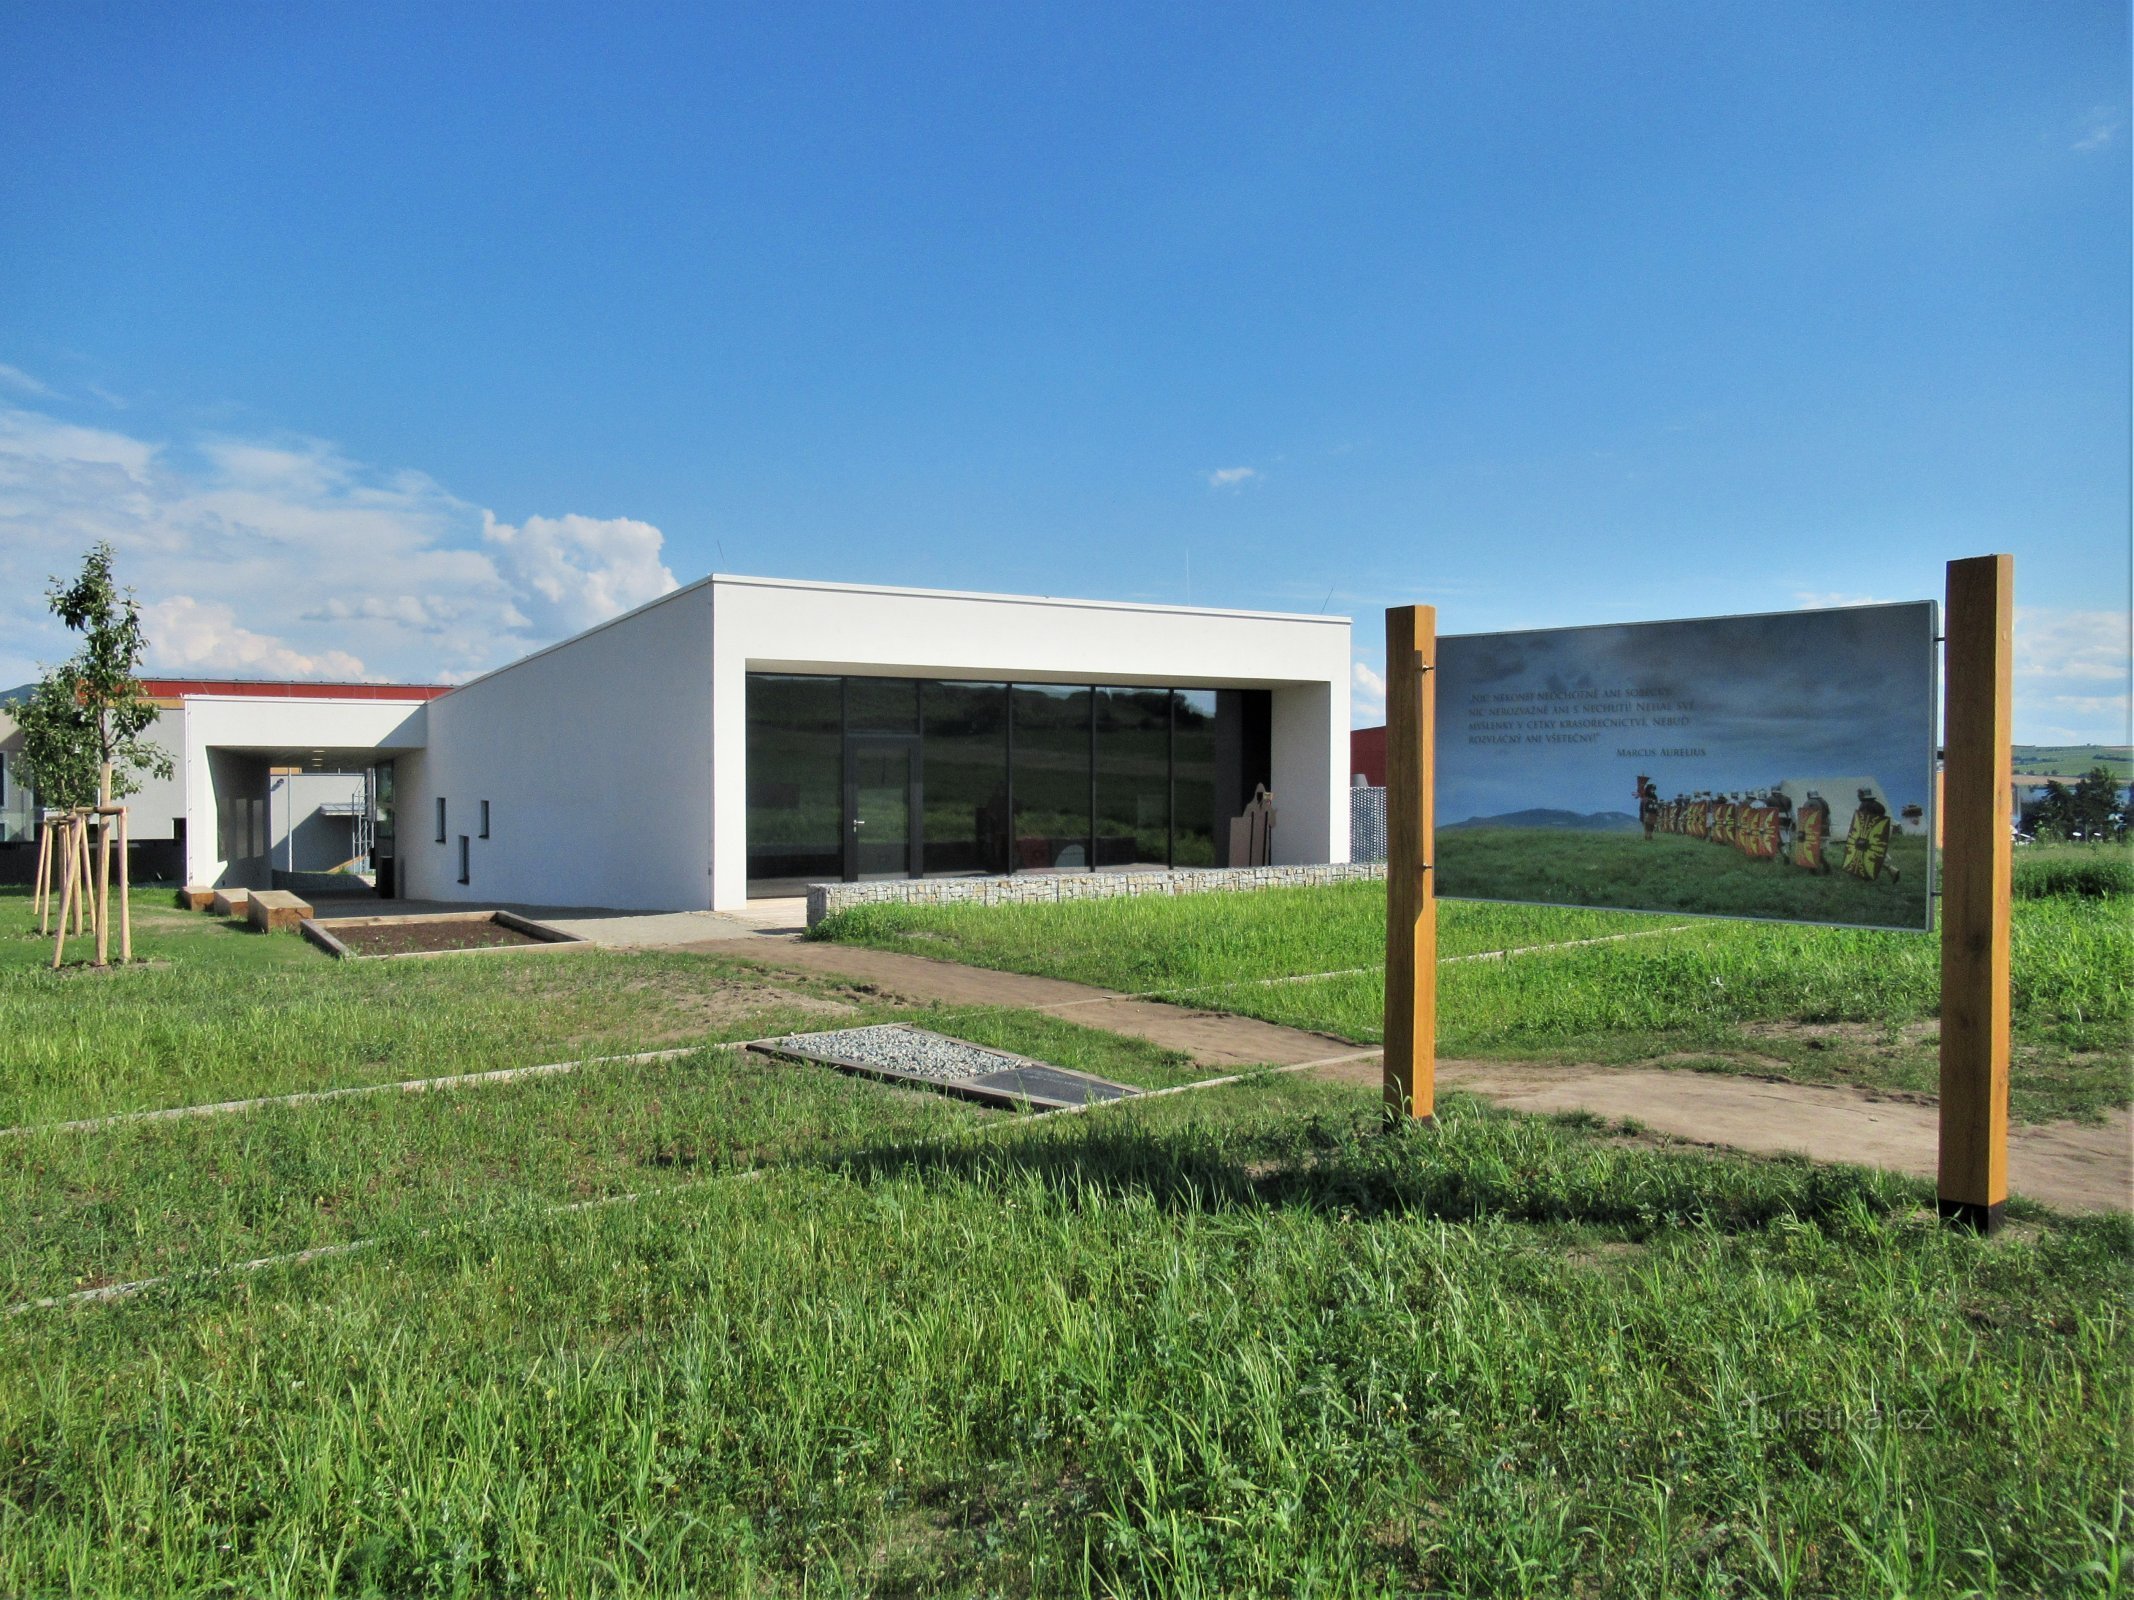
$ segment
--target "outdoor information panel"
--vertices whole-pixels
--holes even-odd
[[[1932,926],[1937,614],[1931,601],[1773,614],[1446,637],[1437,640],[1435,893],[1442,896],[1763,918],[1924,930]]]

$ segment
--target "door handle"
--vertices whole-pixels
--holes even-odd
[[[850,825],[855,829],[861,828],[865,826],[865,819],[855,819]]]

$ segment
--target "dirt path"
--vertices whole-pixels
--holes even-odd
[[[1630,1119],[1672,1137],[1763,1154],[1799,1153],[1816,1160],[1875,1166],[1932,1179],[1937,1164],[1938,1110],[1932,1099],[1685,1070],[1446,1060],[1439,1063],[1439,1080],[1513,1109],[1542,1113],[1582,1110],[1601,1117]],[[1185,1052],[1209,1068],[1295,1064],[1354,1049],[1354,1042],[1243,1017],[1127,997],[1091,986],[852,946],[760,939],[720,941],[717,951],[787,971],[832,976],[915,1001],[1032,1008]],[[2134,1117],[2121,1108],[2100,1124],[2063,1122],[2013,1126],[2008,1139],[2013,1191],[2059,1210],[2134,1210]],[[1379,1064],[1367,1059],[1318,1069],[1316,1075],[1376,1090]]]

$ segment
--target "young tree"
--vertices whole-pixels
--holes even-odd
[[[130,590],[121,591],[113,579],[111,546],[99,541],[87,555],[80,573],[69,583],[55,576],[47,593],[51,608],[68,628],[85,636],[78,654],[47,673],[13,713],[24,734],[24,758],[43,804],[65,806],[104,803],[138,790],[143,773],[167,778],[174,768],[169,753],[142,736],[158,714],[135,675],[146,648],[137,602]]]
[[[2111,771],[2103,765],[2097,765],[2080,779],[2071,794],[2071,808],[2076,822],[2087,838],[2094,840],[2106,838],[2112,834],[2118,796],[2118,785]]]

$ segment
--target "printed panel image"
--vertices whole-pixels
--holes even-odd
[[[1442,896],[1919,929],[1932,926],[1932,820],[1937,666],[1935,605],[1920,603],[1440,638],[1436,668],[1436,892]]]

